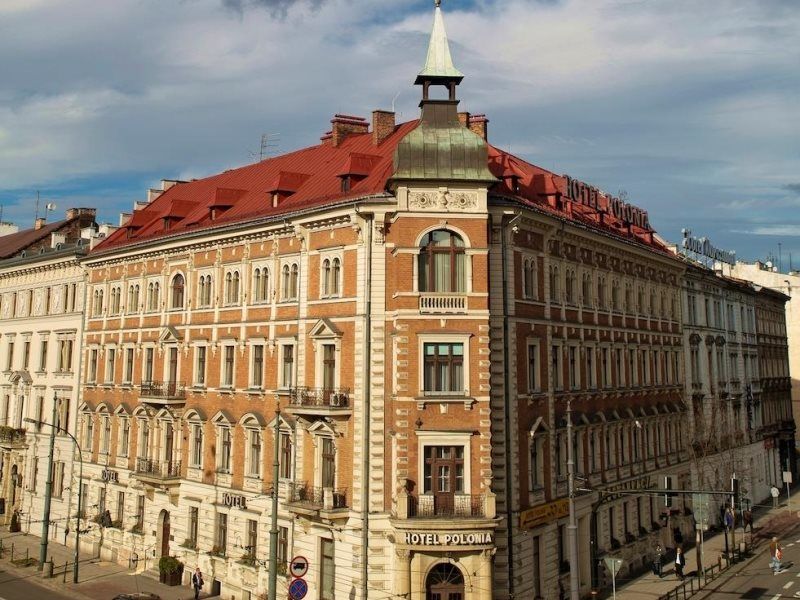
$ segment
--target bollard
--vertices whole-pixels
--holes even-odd
[[[12,541],[11,550],[11,559],[12,563],[14,561],[15,545]]]
[[[43,574],[43,578],[48,578],[48,579],[53,577],[53,564],[52,560],[45,562]]]
[[[66,578],[68,567],[68,562],[65,561],[63,574],[62,575],[62,583],[66,583]]]

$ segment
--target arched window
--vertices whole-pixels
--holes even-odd
[[[340,291],[341,262],[339,258],[334,258],[332,262],[331,285],[331,295],[339,295]]]
[[[620,309],[619,302],[619,282],[615,279],[612,280],[611,296],[612,310],[618,311]]]
[[[289,265],[284,265],[282,269],[282,299],[287,300],[291,298],[291,293],[290,295],[291,287],[291,280],[290,269]]]
[[[626,312],[631,312],[633,307],[633,296],[632,287],[630,283],[626,283],[625,286],[625,308],[624,306]]]
[[[291,298],[295,299],[298,297],[299,277],[299,266],[295,263],[291,268],[291,282],[290,286]]]
[[[233,271],[226,274],[225,283],[225,292],[226,304],[235,304],[239,302],[239,289],[240,277],[238,271]]]
[[[463,575],[458,567],[451,563],[440,563],[433,567],[429,573],[426,580],[426,598],[465,598],[465,587]]]
[[[149,311],[154,311],[158,310],[159,306],[160,284],[157,282],[151,282],[148,286],[148,296],[147,307]]]
[[[441,292],[462,293],[466,292],[466,257],[464,243],[461,237],[446,230],[436,230],[425,235],[420,245],[421,248],[418,261],[419,275],[418,280],[420,292]]]
[[[565,287],[565,301],[571,304],[574,302],[575,288],[575,274],[573,270],[567,268],[566,272]]]
[[[557,266],[551,265],[549,270],[550,296],[550,300],[554,302],[558,302],[560,298],[560,289],[559,270]]]
[[[537,263],[537,258],[531,258],[525,260],[523,264],[523,289],[524,297],[531,299],[536,299],[538,296]]]
[[[582,280],[582,301],[583,305],[588,307],[592,305],[592,278],[590,273],[584,273]]]
[[[95,290],[94,297],[94,303],[93,312],[95,316],[101,316],[103,309],[104,292],[101,288],[100,290]]]
[[[182,274],[178,274],[173,277],[171,286],[172,300],[171,307],[174,309],[179,309],[184,307],[184,302],[185,280]]]
[[[269,280],[269,270],[264,266],[263,268],[256,268],[254,272],[254,302],[264,302],[268,300]]]
[[[606,297],[607,293],[606,286],[606,280],[604,276],[600,276],[598,279],[598,306],[601,308],[606,308]]]
[[[134,313],[138,312],[139,300],[139,285],[131,285],[128,290],[128,294],[127,313]]]
[[[322,263],[322,295],[326,296],[330,295],[331,283],[331,263],[329,259],[325,259]]]

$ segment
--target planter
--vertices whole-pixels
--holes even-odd
[[[163,584],[170,586],[177,586],[182,584],[184,565],[174,557],[166,556],[159,559],[159,581]]]
[[[183,571],[183,566],[177,571],[171,572],[167,573],[167,572],[160,571],[159,576],[159,581],[163,584],[170,586],[177,586],[182,585]]]

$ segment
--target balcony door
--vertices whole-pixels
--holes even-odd
[[[455,493],[464,493],[464,446],[425,446],[424,492],[433,496],[434,513],[438,515],[445,515],[454,513]]]
[[[323,351],[322,376],[322,387],[328,395],[336,389],[336,348],[334,344],[323,344],[322,347]]]
[[[177,380],[178,366],[178,350],[176,346],[175,346],[169,348],[168,380],[168,389],[170,393],[174,392]]]
[[[164,459],[166,462],[167,471],[171,472],[174,443],[174,429],[172,421],[165,421],[164,424],[165,429],[164,446]]]
[[[335,488],[335,448],[333,438],[323,437],[321,439],[321,488]]]

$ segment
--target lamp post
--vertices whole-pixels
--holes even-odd
[[[569,542],[570,582],[570,600],[579,600],[580,594],[579,585],[577,539],[577,529],[575,503],[574,499],[575,495],[575,484],[572,418],[571,399],[567,397],[566,413],[567,417],[567,456],[569,511],[569,523],[567,527]]]
[[[65,433],[72,441],[75,445],[78,452],[79,460],[78,503],[76,521],[76,536],[73,571],[73,582],[77,584],[79,575],[79,555],[80,549],[79,545],[80,533],[80,522],[82,507],[82,491],[83,467],[82,452],[79,444],[77,440],[66,428],[62,428],[50,423],[33,419],[25,418],[25,422],[53,428],[54,433],[58,431]]]
[[[276,394],[275,424],[274,429],[273,474],[273,484],[271,508],[271,528],[269,534],[270,540],[268,595],[269,600],[276,600],[277,596],[277,561],[278,529],[278,495],[279,471],[280,416],[281,414],[279,399]]]
[[[49,528],[51,507],[53,474],[53,461],[55,437],[56,432],[55,428],[51,428],[49,443],[49,451],[47,477],[46,483],[44,503],[44,509],[40,547],[40,555],[38,569],[42,570],[47,557],[47,553],[49,537]],[[54,396],[53,405],[52,418],[54,423],[57,417],[57,400]]]

